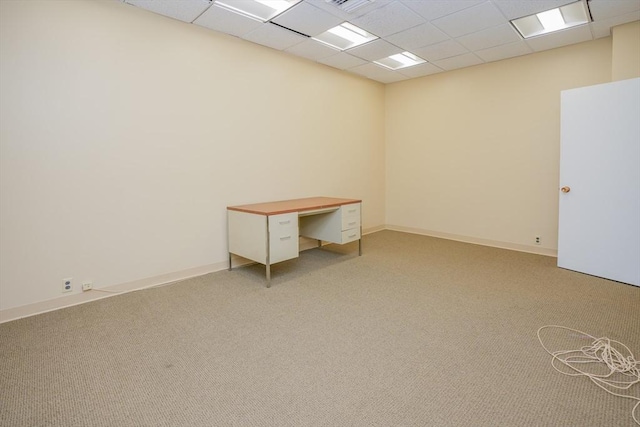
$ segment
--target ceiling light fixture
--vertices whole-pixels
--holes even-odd
[[[313,39],[340,50],[345,50],[368,42],[377,39],[378,37],[348,22],[345,22],[332,28],[321,34],[313,38]]]
[[[561,7],[520,18],[510,21],[524,39],[538,36],[588,23],[591,19],[586,0],[581,0]]]
[[[292,7],[302,0],[216,0],[214,3],[223,8],[235,13],[264,22],[266,22],[288,9]]]
[[[376,64],[381,65],[392,70],[395,70],[412,66],[427,62],[425,60],[409,52],[403,52],[401,53],[392,55],[388,57],[375,61]]]

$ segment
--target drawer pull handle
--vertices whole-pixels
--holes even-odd
[[[288,220],[285,220],[287,221],[279,221],[279,224],[282,225],[288,224],[292,221]]]
[[[356,209],[351,209],[353,210],[349,210],[348,213],[355,213],[356,211]]]
[[[347,236],[350,238],[352,238],[356,237],[356,234],[352,234]]]
[[[350,222],[347,224],[351,226],[352,225],[356,225],[357,223],[355,220],[354,222]]]
[[[281,237],[280,238],[281,241],[292,239],[291,238],[290,234],[289,236]]]

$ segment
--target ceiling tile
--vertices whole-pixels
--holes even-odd
[[[592,40],[593,38],[589,25],[582,25],[554,33],[550,33],[545,35],[527,39],[526,42],[534,51],[541,51]]]
[[[411,78],[420,77],[433,74],[439,73],[444,71],[444,70],[434,65],[429,63],[424,63],[426,64],[421,64],[405,68],[398,70],[399,73]]]
[[[348,50],[348,53],[366,60],[371,61],[377,60],[394,54],[403,52],[403,50],[381,39],[377,39],[375,40]]]
[[[404,49],[409,50],[437,43],[449,39],[449,37],[436,27],[429,23],[425,23],[390,36],[385,39],[392,43]]]
[[[380,37],[385,37],[397,33],[425,22],[423,18],[401,3],[394,2],[377,9],[351,21],[355,25],[367,31]]]
[[[613,27],[631,22],[640,20],[640,10],[635,12],[629,13],[612,18],[604,20],[595,21],[590,24],[594,38],[598,38],[607,37],[611,35],[611,28]]]
[[[331,56],[336,54],[338,51],[324,44],[311,39],[308,39],[285,50],[287,52],[302,57],[313,60],[317,60]]]
[[[591,0],[589,3],[589,7],[594,21],[602,20],[638,11],[640,11],[640,0]]]
[[[521,38],[509,23],[493,27],[457,38],[456,41],[471,51],[475,51],[513,42],[520,41]]]
[[[431,62],[468,53],[468,50],[458,43],[452,40],[448,40],[443,42],[417,49],[415,49],[411,52]]]
[[[318,62],[340,69],[344,69],[351,68],[361,65],[366,64],[367,61],[348,54],[344,52],[341,52],[334,55],[324,58],[318,60]]]
[[[214,30],[240,37],[260,27],[263,23],[254,19],[249,18],[227,10],[220,7],[215,4],[208,9],[192,23]]]
[[[446,16],[433,21],[432,23],[451,37],[457,37],[482,30],[491,27],[500,25],[508,22],[504,17],[490,2],[487,2]]]
[[[395,0],[375,0],[348,13],[343,10],[330,1],[324,0],[303,0],[307,3],[311,4],[340,18],[344,21],[351,21],[356,18],[388,4]]]
[[[208,8],[211,6],[211,1],[207,0],[184,0],[180,1],[170,0],[125,0],[126,3],[163,15],[182,21],[191,23]]]
[[[577,1],[575,0],[534,0],[492,0],[497,7],[509,20],[531,15],[544,11],[556,8]]]
[[[491,62],[509,58],[528,54],[533,52],[531,48],[523,41],[519,41],[517,42],[498,46],[482,50],[476,51],[475,54],[486,62]]]
[[[394,71],[389,70],[385,68],[371,63],[370,63],[359,66],[350,69],[347,71],[362,75],[368,78],[384,83],[391,83],[399,81],[408,79],[408,77]]]
[[[430,21],[479,4],[486,0],[432,0],[426,1],[406,0],[402,0],[404,4],[416,12],[427,20]]]
[[[450,70],[467,67],[483,63],[482,60],[472,53],[462,55],[437,61],[434,64],[441,68],[445,70]]]
[[[282,28],[270,23],[264,23],[255,30],[247,34],[241,38],[276,49],[283,50],[308,39],[308,38]]]
[[[342,23],[342,19],[323,10],[304,2],[301,2],[271,20],[278,24],[310,36],[316,36]]]
[[[363,6],[347,14],[330,0],[301,0],[294,6],[266,23],[237,14],[216,4],[211,0],[119,0],[125,3],[182,21],[224,33],[336,68],[356,73],[386,83],[518,56],[609,36],[613,26],[640,20],[640,0],[588,0],[594,20],[589,24],[523,41],[508,20],[572,3],[575,0],[370,0]],[[371,42],[340,52],[306,36],[316,36],[345,21],[353,23],[381,37]],[[394,71],[385,68],[371,62],[408,50],[430,62]]]

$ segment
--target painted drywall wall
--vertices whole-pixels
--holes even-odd
[[[386,86],[387,200],[387,223],[392,228],[552,255],[557,251],[560,120],[560,90],[611,81],[611,37],[594,41],[393,84]],[[542,239],[539,246],[533,241],[537,235]]]
[[[62,297],[62,278],[74,277],[75,294],[83,281],[92,280],[94,287],[112,286],[183,271],[220,269],[226,265],[226,205],[322,195],[363,199],[363,225],[365,229],[384,225],[384,85],[244,41],[164,17],[115,1],[31,1],[0,1],[0,127],[1,243],[0,310]]]
[[[612,28],[612,80],[614,81],[640,77],[640,21],[637,21]]]

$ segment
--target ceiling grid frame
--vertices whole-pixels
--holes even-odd
[[[226,34],[383,83],[390,83],[524,55],[609,36],[613,26],[640,20],[640,0],[587,0],[592,18],[591,22],[554,33],[523,39],[512,26],[511,20],[569,4],[577,0],[428,0],[374,0],[364,3],[349,13],[336,4],[323,0],[292,0],[293,6],[263,22],[220,7],[215,0],[120,0],[126,4],[137,7],[184,22]],[[311,38],[345,22],[349,22],[377,36],[375,40],[340,51]],[[408,52],[428,62],[422,64],[392,70],[373,62],[401,52]]]

